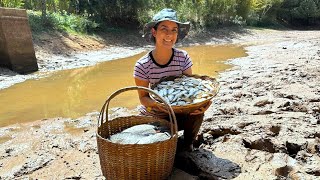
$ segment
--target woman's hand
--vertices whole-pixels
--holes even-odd
[[[200,109],[195,110],[195,111],[190,113],[190,115],[197,115],[202,114],[209,108],[212,103],[210,100],[207,105],[205,107],[201,107]]]
[[[169,112],[167,108],[166,108],[164,104],[158,103],[154,103],[153,107],[150,107],[153,109],[157,111],[165,112],[165,113],[169,114]]]

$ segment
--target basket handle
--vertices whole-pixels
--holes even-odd
[[[177,133],[177,124],[176,117],[172,108],[166,101],[166,100],[154,91],[152,89],[141,86],[128,86],[130,87],[125,87],[118,90],[109,96],[108,98],[104,104],[100,112],[98,122],[98,127],[102,125],[104,117],[105,115],[106,123],[108,123],[108,114],[109,104],[111,100],[112,99],[116,96],[126,91],[133,90],[143,90],[148,92],[154,95],[160,99],[164,104],[169,113],[169,117],[171,126],[171,136],[172,136]]]

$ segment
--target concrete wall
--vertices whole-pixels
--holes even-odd
[[[0,65],[5,66],[14,71],[23,74],[36,71],[38,70],[37,59],[36,60],[32,39],[31,29],[30,28],[26,11],[21,9],[0,8]]]

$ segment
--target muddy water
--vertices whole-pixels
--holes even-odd
[[[134,63],[147,52],[139,54],[128,58],[105,62],[94,66],[56,72],[49,77],[36,80],[29,80],[23,83],[17,84],[9,88],[0,91],[0,103],[1,107],[0,116],[0,126],[4,126],[15,123],[19,123],[54,117],[68,117],[75,118],[83,115],[89,112],[95,111],[99,111],[106,99],[110,94],[123,87],[134,85],[132,74]],[[223,61],[232,58],[241,57],[246,55],[243,47],[231,46],[196,46],[194,47],[182,48],[188,51],[194,63],[193,70],[194,74],[200,74],[212,76],[216,76],[218,72],[223,71],[231,66],[223,63]],[[139,104],[136,91],[129,91],[121,94],[110,101],[110,107],[120,106],[132,108]]]

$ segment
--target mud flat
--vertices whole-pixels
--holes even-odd
[[[178,154],[177,159],[184,163],[177,162],[176,166],[181,170],[175,170],[171,179],[186,177],[193,179],[320,179],[320,50],[320,31],[288,31],[266,30],[248,30],[248,33],[233,37],[227,41],[212,37],[207,44],[235,43],[245,45],[249,56],[228,61],[235,66],[231,69],[221,73],[218,79],[221,85],[220,93],[213,99],[213,103],[205,115],[205,121],[202,125],[197,144],[201,149],[190,153]],[[11,179],[15,178],[26,179],[30,178],[47,179],[103,179],[100,169],[99,158],[97,152],[95,133],[97,121],[97,112],[92,112],[83,117],[77,119],[63,118],[46,119],[26,124],[19,124],[0,128],[0,179]],[[131,112],[119,107],[113,115],[125,115]]]
[[[319,32],[314,31],[304,32],[291,31],[278,33],[274,37],[270,34],[270,39],[259,42],[259,37],[252,36],[251,46],[247,46],[248,56],[230,61],[236,67],[221,74],[219,80],[221,84],[221,91],[206,114],[206,120],[202,127],[202,148],[211,150],[215,156],[229,160],[239,165],[241,172],[236,178],[244,179],[320,179],[320,82],[320,48]],[[266,37],[270,31],[259,36]]]

